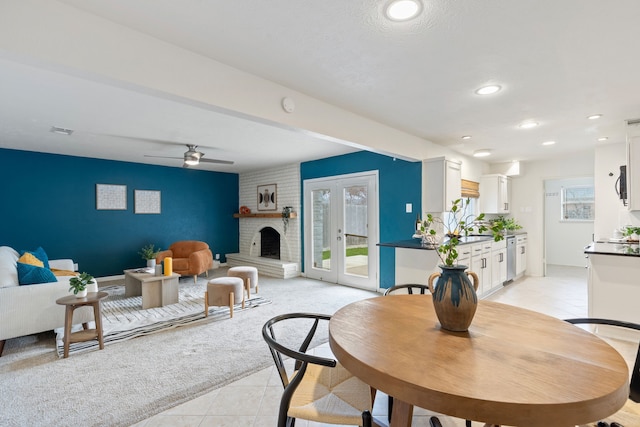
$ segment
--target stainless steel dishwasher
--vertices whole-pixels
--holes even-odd
[[[516,272],[516,236],[506,236],[507,252],[506,258],[507,262],[507,282],[512,281],[515,276]]]

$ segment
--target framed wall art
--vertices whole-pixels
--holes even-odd
[[[127,210],[127,185],[97,184],[96,185],[96,210]]]
[[[268,185],[261,185],[257,187],[257,207],[258,211],[277,211],[277,184],[270,184]]]
[[[135,190],[134,193],[135,214],[161,214],[161,191],[143,190]]]

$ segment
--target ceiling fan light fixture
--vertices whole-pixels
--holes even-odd
[[[198,159],[193,159],[189,158],[191,159],[185,159],[184,163],[191,166],[200,164]]]
[[[416,0],[392,0],[387,6],[385,11],[387,16],[390,20],[397,21],[406,21],[411,19],[419,15],[422,9],[422,5],[420,1]]]
[[[490,155],[491,155],[491,151],[488,149],[480,149],[475,151],[474,150],[473,156],[476,157],[486,157]]]

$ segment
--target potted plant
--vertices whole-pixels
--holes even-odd
[[[463,204],[462,199],[458,199],[453,202],[450,212],[444,219],[428,214],[426,219],[422,223],[419,231],[427,245],[436,250],[441,262],[441,273],[433,273],[428,280],[428,285],[433,296],[434,309],[443,329],[454,331],[466,331],[470,325],[477,307],[477,289],[479,281],[477,274],[471,271],[465,272],[468,266],[458,264],[458,252],[457,247],[460,243],[460,239],[474,232],[481,233],[491,230],[495,241],[503,240],[502,225],[494,223],[490,228],[485,225],[483,212],[476,216],[467,212],[468,200]],[[437,228],[443,235],[439,242]],[[437,279],[435,288],[432,284]],[[473,278],[473,285],[469,279]]]
[[[154,268],[156,264],[156,260],[155,259],[158,254],[162,249],[155,249],[153,243],[145,246],[139,251],[139,255],[145,260],[147,261],[147,267]]]
[[[83,298],[87,296],[87,286],[92,282],[94,278],[89,273],[83,272],[79,275],[71,278],[69,282],[70,286],[69,291],[74,293],[78,298]]]

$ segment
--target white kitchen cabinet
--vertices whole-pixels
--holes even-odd
[[[492,267],[491,256],[491,241],[480,243],[471,245],[471,267],[469,270],[477,274],[479,281],[477,293],[481,297],[490,292],[491,288],[492,273],[491,272]]]
[[[516,240],[516,277],[522,276],[527,268],[527,234],[520,234],[522,235],[517,235]]]
[[[479,201],[480,212],[492,214],[506,214],[510,212],[510,178],[504,175],[496,174],[486,175],[480,177],[480,181],[479,190],[480,194]]]
[[[439,213],[451,210],[453,200],[461,199],[461,163],[444,157],[423,160],[422,169],[422,209],[423,213]]]
[[[501,288],[504,283],[507,279],[506,244],[506,240],[500,240],[502,241],[492,243],[491,257],[492,261],[492,274],[491,287],[492,291]]]
[[[627,208],[632,211],[636,211],[640,210],[640,136],[628,138],[627,143],[626,177],[627,199]]]

